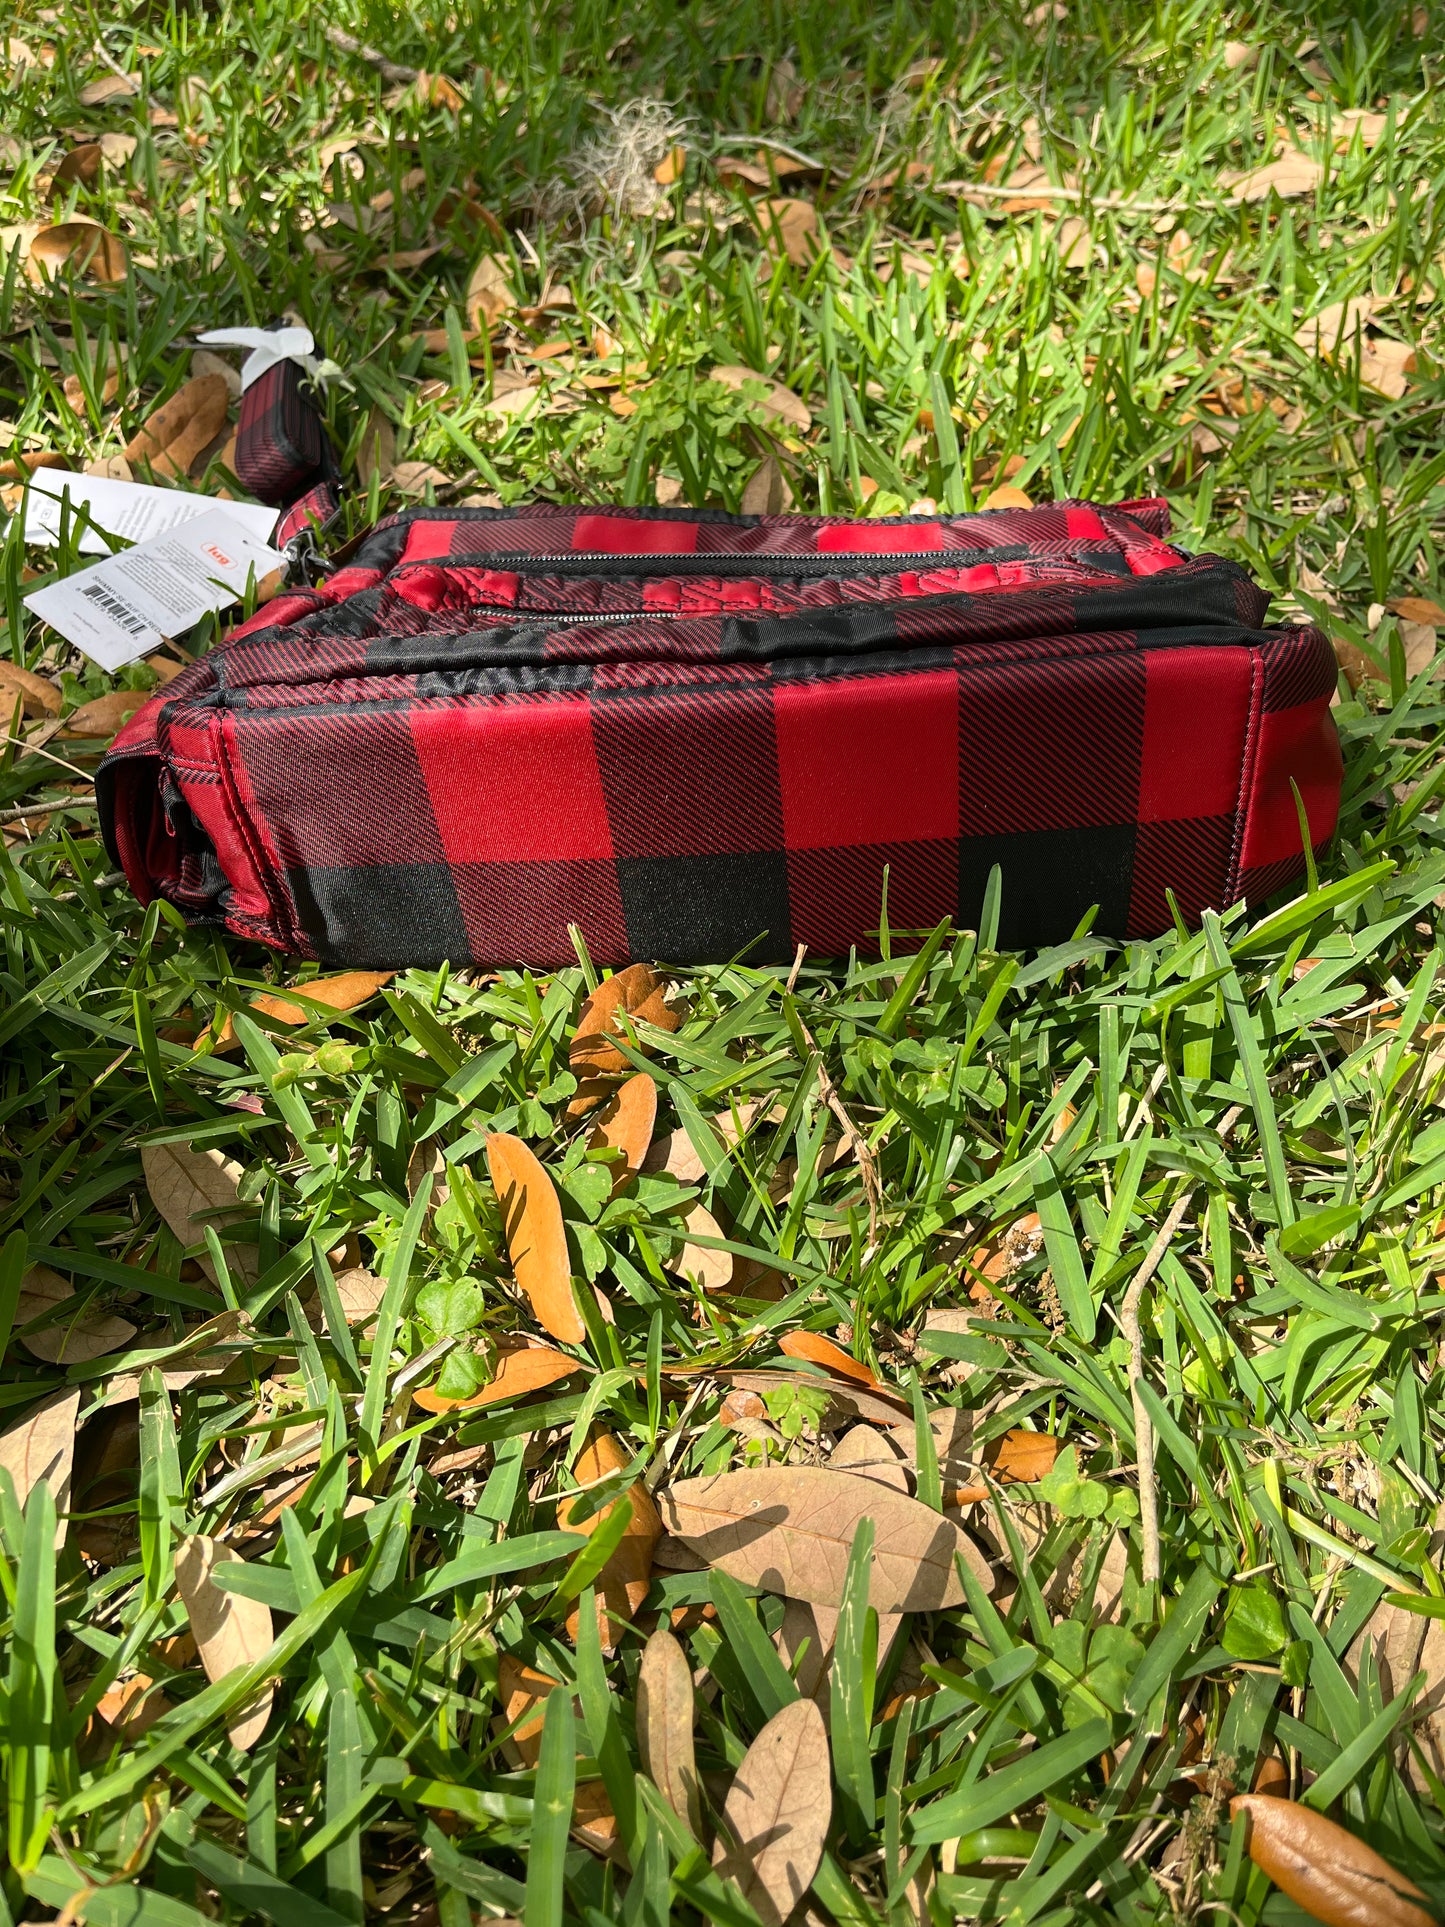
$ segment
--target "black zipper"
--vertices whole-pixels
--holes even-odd
[[[900,572],[900,568],[970,567],[983,563],[1037,560],[1044,563],[1057,559],[1023,545],[987,549],[883,552],[853,551],[790,555],[735,552],[719,554],[673,553],[622,555],[606,552],[581,552],[565,554],[474,553],[419,559],[398,566],[392,577],[415,568],[485,567],[526,574],[544,568],[561,575],[630,576],[645,580],[668,576],[716,576],[815,577],[831,575],[860,578]],[[899,567],[863,566],[893,564]]]

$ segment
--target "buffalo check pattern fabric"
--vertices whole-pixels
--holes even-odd
[[[328,961],[377,967],[460,962],[554,965],[574,959],[573,926],[598,963],[774,960],[874,946],[884,917],[893,931],[978,922],[993,870],[1001,875],[1000,943],[1016,948],[1064,940],[1090,915],[1099,934],[1144,939],[1237,899],[1261,900],[1298,878],[1334,832],[1342,764],[1329,708],[1337,676],[1331,646],[1314,628],[1265,626],[1267,597],[1234,563],[1172,546],[1162,503],[1136,502],[871,521],[537,505],[508,512],[417,509],[383,524],[321,587],[285,592],[135,715],[104,764],[99,788],[109,844],[141,900],[164,895],[194,922]]]

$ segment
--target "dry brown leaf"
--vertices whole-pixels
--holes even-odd
[[[780,1927],[809,1889],[820,1862],[831,1817],[831,1775],[827,1735],[819,1709],[810,1699],[802,1698],[784,1707],[765,1725],[739,1765],[723,1811],[729,1842],[720,1835],[714,1849],[714,1870],[752,1906],[766,1927]]]
[[[84,84],[80,89],[76,98],[82,106],[93,106],[106,104],[114,100],[134,98],[141,93],[141,82],[137,77],[110,72]]]
[[[1324,168],[1320,162],[1298,151],[1291,151],[1270,162],[1249,170],[1228,170],[1219,175],[1220,182],[1235,203],[1253,203],[1267,199],[1272,193],[1284,198],[1295,198],[1314,193],[1324,176]]]
[[[809,1382],[827,1391],[830,1405],[824,1416],[824,1427],[831,1428],[837,1416],[852,1416],[873,1424],[889,1427],[912,1425],[912,1412],[907,1402],[886,1391],[872,1392],[852,1381],[814,1376]],[[765,1394],[783,1385],[797,1386],[797,1372],[775,1368],[744,1370],[728,1368],[714,1374],[722,1381],[739,1388]],[[674,1375],[687,1376],[686,1371]]]
[[[849,1552],[860,1518],[872,1517],[876,1532],[869,1601],[879,1613],[932,1610],[959,1603],[964,1597],[954,1560],[961,1555],[987,1591],[995,1586],[991,1568],[961,1526],[919,1502],[843,1472],[824,1467],[773,1466],[675,1482],[658,1495],[664,1527],[742,1583],[825,1605],[840,1606]]]
[[[839,1611],[834,1607],[789,1599],[775,1641],[780,1656],[793,1673],[798,1690],[817,1704],[826,1722],[830,1714],[830,1673],[835,1649]],[[906,1614],[878,1614],[876,1666],[881,1670],[906,1620]]]
[[[744,1389],[734,1388],[722,1400],[717,1416],[720,1423],[731,1428],[748,1429],[756,1422],[766,1420],[767,1410],[764,1400],[755,1392]]]
[[[421,1409],[434,1413],[471,1408],[526,1396],[580,1370],[577,1360],[539,1344],[523,1346],[499,1352],[493,1378],[468,1397],[454,1398],[441,1395],[431,1388],[413,1389],[412,1399]]]
[[[566,1115],[570,1122],[588,1114],[615,1094],[617,1089],[616,1080],[610,1077],[589,1078],[584,1076],[580,1081],[576,1093],[568,1100]],[[651,1162],[644,1168],[652,1169]]]
[[[485,1142],[489,1174],[502,1210],[507,1247],[519,1289],[528,1300],[538,1321],[551,1335],[565,1343],[581,1344],[587,1332],[573,1295],[570,1264],[560,1203],[552,1180],[530,1149],[514,1135],[490,1134]]]
[[[110,740],[122,726],[148,698],[148,692],[125,689],[115,689],[80,706],[66,718],[62,733],[67,736]]]
[[[604,1785],[600,1780],[580,1782],[575,1789],[571,1830],[571,1836],[601,1858],[621,1859],[621,1851],[616,1818]]]
[[[99,144],[103,160],[107,165],[116,167],[126,164],[134,156],[139,144],[137,136],[119,131],[107,131],[100,136]]]
[[[30,242],[27,272],[32,280],[40,280],[66,270],[78,272],[101,284],[114,284],[125,280],[128,270],[127,246],[122,238],[92,221],[76,218],[66,222],[41,228]]]
[[[70,458],[61,452],[49,450],[23,452],[13,455],[0,463],[0,480],[19,481],[39,469],[70,469]],[[0,246],[0,261],[4,260],[4,249]],[[0,229],[0,238],[4,231]]]
[[[503,1744],[503,1751],[520,1766],[534,1769],[539,1756],[547,1698],[560,1681],[522,1663],[509,1653],[503,1653],[498,1664],[498,1692],[502,1713],[494,1729],[499,1732],[516,1722],[522,1722]]]
[[[122,454],[114,454],[88,460],[84,465],[83,472],[89,475],[95,475],[117,480],[130,481],[134,479],[130,465]]]
[[[1407,678],[1413,679],[1433,660],[1437,652],[1437,631],[1433,625],[1400,619],[1399,628]]]
[[[460,112],[466,103],[466,96],[447,75],[419,72],[413,86],[413,93],[420,104],[440,108],[453,113]]]
[[[974,1413],[968,1409],[944,1405],[929,1412],[929,1422],[945,1507],[955,1507],[971,1503],[978,1476],[974,1442]],[[917,1454],[916,1425],[911,1414],[893,1422],[893,1436],[902,1448],[909,1465],[916,1468]]]
[[[1079,216],[1068,216],[1059,222],[1053,233],[1054,244],[1061,267],[1081,270],[1089,267],[1093,257],[1093,236],[1087,223]]]
[[[1365,149],[1372,150],[1383,139],[1389,123],[1388,113],[1361,109],[1335,110],[1333,121],[1336,132],[1335,151],[1342,152],[1348,148],[1357,132]]]
[[[637,1677],[635,1720],[642,1767],[675,1812],[699,1838],[702,1832],[701,1805],[694,1746],[694,1692],[691,1668],[685,1651],[671,1632],[660,1628],[649,1637],[643,1650]]]
[[[8,724],[17,700],[21,702],[23,714],[27,717],[59,715],[62,705],[61,691],[47,679],[12,662],[0,662],[0,707],[5,711],[3,721]]]
[[[19,1503],[23,1506],[34,1487],[42,1479],[49,1483],[57,1514],[56,1547],[63,1545],[67,1529],[80,1392],[66,1389],[45,1400],[0,1435],[0,1466],[10,1474]]]
[[[428,486],[439,488],[448,485],[452,478],[434,464],[422,461],[405,461],[394,464],[390,476],[390,486],[403,494],[422,494]]]
[[[826,1719],[829,1695],[828,1677],[836,1636],[838,1609],[789,1598],[775,1640],[780,1657],[792,1673],[799,1692],[805,1697],[818,1703]]]
[[[89,183],[98,177],[104,159],[100,141],[83,143],[69,150],[59,162],[52,178],[52,198],[63,198],[55,191],[75,182]]]
[[[600,1114],[589,1141],[590,1149],[610,1148],[624,1152],[624,1162],[612,1167],[614,1192],[634,1177],[642,1167],[651,1143],[657,1108],[657,1086],[648,1073],[637,1073],[626,1080]]]
[[[230,398],[227,383],[221,375],[203,375],[189,378],[172,396],[151,413],[123,451],[131,464],[148,462],[155,474],[184,479],[198,456],[216,439],[226,424]]]
[[[1374,295],[1358,295],[1329,305],[1300,326],[1293,335],[1296,345],[1327,358],[1352,352],[1356,337],[1363,335],[1379,304]]]
[[[986,511],[1006,509],[1027,509],[1033,507],[1032,498],[1023,490],[1011,485],[1003,485],[993,489],[986,497],[981,505],[982,509]]]
[[[652,1142],[642,1169],[649,1173],[665,1171],[677,1178],[681,1184],[693,1184],[702,1181],[706,1175],[706,1168],[686,1130],[680,1128]]]
[[[1375,337],[1366,346],[1360,357],[1360,378],[1363,385],[1390,399],[1400,400],[1407,392],[1409,385],[1407,378],[1417,367],[1415,352],[1408,344]]]
[[[762,412],[780,419],[799,434],[806,433],[812,426],[811,413],[801,398],[783,384],[744,366],[723,364],[709,370],[709,377],[735,390],[741,390],[745,383],[761,383],[767,392],[757,404]]]
[[[141,1147],[142,1165],[148,1191],[162,1218],[184,1246],[204,1246],[206,1226],[213,1225],[220,1234],[238,1207],[237,1192],[242,1173],[241,1165],[225,1158],[219,1148],[199,1149],[176,1143]],[[233,1277],[252,1285],[259,1275],[259,1252],[255,1244],[233,1243],[225,1248],[227,1267]],[[198,1261],[213,1283],[218,1282],[210,1259],[204,1250]]]
[[[848,1471],[854,1475],[872,1479],[895,1490],[907,1493],[911,1490],[905,1449],[893,1435],[861,1423],[851,1428],[838,1442],[828,1460],[830,1468]]]
[[[1234,40],[1224,42],[1223,53],[1224,65],[1227,71],[1248,70],[1257,65],[1259,56],[1257,48],[1246,42]]]
[[[320,978],[294,986],[295,993],[337,1012],[350,1011],[369,1001],[396,974],[391,971],[363,971],[357,970]],[[313,1016],[314,1012],[282,995],[264,994],[255,1000],[252,1007],[280,1021],[298,1025]]]
[[[759,223],[766,241],[781,248],[790,262],[797,266],[808,266],[818,247],[819,222],[816,208],[810,201],[792,198],[764,199],[757,203]]]
[[[145,1674],[136,1674],[126,1681],[113,1686],[97,1703],[95,1713],[125,1744],[134,1744],[171,1708],[163,1692],[156,1690],[155,1681]]]
[[[242,1562],[239,1553],[208,1536],[196,1534],[183,1538],[175,1551],[175,1572],[177,1585],[207,1678],[215,1683],[239,1667],[251,1665],[270,1648],[273,1638],[271,1611],[264,1603],[220,1588],[212,1577],[218,1565]],[[274,1689],[267,1685],[257,1699],[235,1711],[228,1726],[231,1743],[245,1752],[262,1736],[270,1713]]]
[[[732,1284],[736,1258],[733,1253],[693,1242],[698,1237],[721,1240],[724,1235],[715,1218],[699,1201],[688,1208],[683,1222],[689,1235],[673,1268],[708,1294],[725,1290]]]
[[[365,1330],[374,1323],[385,1289],[385,1281],[362,1267],[352,1266],[340,1271],[335,1278],[337,1297],[349,1328]],[[304,1301],[302,1310],[313,1330],[324,1332],[329,1330],[319,1294],[313,1294]]]
[[[1445,627],[1445,608],[1431,598],[1412,595],[1407,595],[1391,599],[1386,605],[1388,612],[1407,621],[1437,627]]]
[[[517,299],[511,285],[511,263],[505,256],[489,252],[480,257],[470,276],[465,297],[465,307],[469,325],[479,332],[487,332],[500,317],[518,306]]]
[[[349,971],[294,986],[295,992],[338,1013],[353,1010],[368,1002],[396,973],[389,971]],[[316,1013],[283,994],[263,993],[251,1001],[249,1008],[281,1022],[296,1025],[315,1019]],[[233,1047],[238,1043],[229,1011],[217,1036],[214,1048],[218,1053]]]
[[[687,152],[683,146],[676,144],[653,169],[653,179],[659,186],[671,186],[681,179],[685,169]]]
[[[503,1654],[498,1665],[498,1695],[503,1711],[494,1723],[494,1732],[500,1734],[517,1721],[517,1729],[503,1744],[502,1750],[512,1765],[533,1769],[539,1758],[547,1698],[561,1682],[516,1660],[511,1654]],[[572,1836],[595,1853],[610,1857],[618,1851],[616,1819],[601,1782],[582,1782],[575,1790],[571,1829]]]
[[[124,1346],[135,1335],[136,1327],[124,1318],[98,1310],[90,1309],[21,1338],[20,1342],[36,1357],[52,1364],[74,1365],[99,1357]],[[34,1266],[23,1277],[14,1322],[18,1328],[76,1295],[72,1283],[43,1266]]]
[[[785,513],[793,507],[794,496],[786,474],[774,455],[768,455],[760,462],[744,488],[740,505],[743,515],[775,515]]]
[[[1059,1450],[1059,1442],[1054,1436],[1014,1427],[989,1446],[984,1455],[985,1462],[1002,1483],[1034,1483],[1046,1476],[1052,1468]]]
[[[1236,1796],[1230,1803],[1231,1817],[1245,1811],[1250,1818],[1249,1856],[1290,1899],[1328,1927],[1432,1927],[1436,1917],[1424,1892],[1354,1835],[1324,1815],[1278,1796],[1252,1793]]]
[[[853,1380],[871,1389],[882,1389],[880,1382],[870,1368],[857,1360],[824,1335],[800,1329],[788,1334],[781,1340],[779,1348],[787,1355],[808,1360],[818,1364],[833,1374]]]
[[[665,1004],[663,984],[645,964],[633,964],[604,981],[582,1002],[568,1055],[572,1073],[590,1078],[630,1072],[634,1067],[611,1040],[624,1034],[618,1019],[619,1012],[670,1032],[679,1028],[680,1015]],[[647,1044],[640,1045],[644,1054],[651,1054]]]
[[[358,479],[363,488],[370,489],[373,483],[384,486],[391,476],[396,461],[396,440],[394,426],[381,410],[372,408],[365,426],[356,463]]]
[[[653,1552],[663,1529],[656,1505],[640,1480],[627,1489],[632,1514],[623,1537],[595,1581],[598,1630],[604,1650],[613,1651],[620,1636],[618,1621],[634,1619],[649,1591]],[[612,1434],[599,1433],[584,1447],[573,1470],[583,1491],[627,1467],[632,1456]],[[564,1499],[557,1507],[558,1528],[590,1536],[620,1501],[614,1501],[573,1524],[577,1501]],[[580,1609],[574,1608],[567,1620],[568,1634],[576,1643]]]

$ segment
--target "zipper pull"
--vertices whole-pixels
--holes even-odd
[[[176,812],[187,809],[184,798],[169,769],[162,769],[159,784],[166,834],[174,840],[178,835]]]

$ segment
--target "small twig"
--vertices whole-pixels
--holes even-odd
[[[1167,1063],[1161,1063],[1157,1068],[1146,1090],[1137,1107],[1121,1141],[1126,1144],[1130,1142],[1143,1122],[1152,1119],[1153,1101],[1166,1080],[1168,1072]]]
[[[972,198],[992,200],[1027,199],[1054,199],[1077,203],[1087,202],[1096,209],[1125,212],[1154,213],[1173,211],[1188,205],[1184,199],[1146,200],[1116,195],[1093,195],[1086,189],[1044,182],[1023,186],[955,181],[947,181],[934,184],[932,191],[939,194],[956,193],[966,200]]]
[[[89,799],[68,796],[55,801],[33,802],[28,804],[0,809],[0,824],[12,824],[43,816],[67,806],[86,808],[93,807]]]
[[[414,83],[420,76],[420,70],[393,61],[338,27],[331,26],[325,29],[325,38],[340,50],[359,58],[376,68],[382,79],[394,83]]]
[[[811,170],[828,172],[828,164],[808,155],[780,140],[760,135],[726,136],[718,139],[716,145],[720,147],[762,147],[777,152]]]
[[[817,1072],[820,1094],[840,1124],[844,1144],[858,1165],[869,1209],[869,1248],[877,1245],[879,1218],[882,1202],[882,1191],[876,1160],[870,1146],[854,1125],[829,1075],[816,1041],[799,1015],[799,1027],[808,1045],[817,1056]],[[794,967],[801,963],[802,945]]]
[[[93,785],[93,776],[78,766],[34,743],[7,733],[3,741],[29,754],[37,755],[69,771],[84,783]]]
[[[798,943],[795,956],[785,987],[787,993],[791,994],[795,987],[807,949],[806,944]]]
[[[1140,1574],[1145,1585],[1157,1584],[1162,1576],[1153,1426],[1141,1397],[1144,1370],[1140,1310],[1143,1293],[1157,1270],[1188,1208],[1195,1186],[1191,1181],[1170,1211],[1128,1287],[1120,1309],[1120,1328],[1130,1347],[1130,1387],[1133,1410],[1140,1495],[1142,1548]]]

